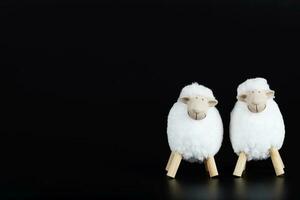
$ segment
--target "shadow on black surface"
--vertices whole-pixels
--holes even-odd
[[[171,199],[288,199],[288,193],[284,177],[271,177],[273,178],[262,179],[232,178],[232,181],[228,180],[217,179],[213,179],[199,180],[195,182],[187,182],[179,180],[173,179],[167,179],[167,196]]]

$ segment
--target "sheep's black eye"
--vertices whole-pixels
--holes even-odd
[[[204,101],[204,98],[202,98],[202,101]]]

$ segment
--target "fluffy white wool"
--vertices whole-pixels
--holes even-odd
[[[255,90],[268,90],[270,89],[268,84],[266,80],[267,79],[261,78],[252,78],[254,79],[249,79],[239,85],[237,90],[238,94],[239,95],[240,95],[248,91]]]
[[[273,99],[269,99],[266,106],[265,110],[259,113],[254,113],[250,112],[245,102],[237,101],[231,113],[230,128],[230,137],[233,148],[235,153],[238,154],[241,152],[246,152],[248,160],[256,160],[265,159],[269,157],[269,149],[272,147],[276,148],[279,150],[282,146],[285,134],[285,130],[283,118],[281,113],[277,104]],[[242,87],[244,91],[253,89],[253,87],[247,83],[252,83],[253,81],[254,85],[258,85],[266,88],[267,84],[259,84],[265,82],[261,79],[254,79],[252,80],[246,80],[247,84],[241,83]],[[248,89],[244,86],[249,86],[249,89]],[[258,84],[254,81],[258,80]]]
[[[179,98],[185,97],[202,96],[208,97],[210,98],[214,98],[213,92],[208,88],[195,82],[196,83],[193,83],[184,87],[181,91]]]
[[[168,123],[167,130],[169,146],[172,151],[177,151],[184,157],[182,158],[191,162],[199,162],[203,161],[206,157],[214,156],[219,150],[222,142],[223,136],[223,126],[221,118],[217,109],[213,107],[209,109],[205,118],[201,120],[195,120],[189,117],[187,111],[187,105],[179,101],[174,104],[169,113],[168,118]],[[211,90],[200,85],[192,84],[191,87],[185,87],[181,93],[185,95],[190,94],[187,96],[195,95],[199,95],[213,97]],[[191,88],[190,92],[187,88]]]

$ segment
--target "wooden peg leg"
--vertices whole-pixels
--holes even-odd
[[[211,178],[212,177],[218,176],[218,172],[214,158],[215,157],[209,157],[206,161],[207,169]]]
[[[280,155],[277,149],[276,149],[272,147],[270,150],[270,154],[274,169],[277,177],[278,176],[285,174],[284,173],[283,164],[281,160]]]
[[[169,165],[169,169],[167,173],[167,176],[174,178],[175,178],[175,176],[179,167],[180,163],[182,159],[182,157],[179,153],[175,152],[174,153],[173,158]]]
[[[174,152],[172,151],[169,158],[167,165],[165,169],[168,171],[171,163],[173,159],[174,155]]]
[[[247,158],[245,153],[243,152],[242,151],[239,155],[239,157],[236,164],[233,174],[235,176],[241,177],[243,172],[245,169]]]

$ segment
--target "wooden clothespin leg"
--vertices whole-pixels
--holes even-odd
[[[239,155],[239,157],[236,164],[233,174],[234,176],[241,177],[243,172],[244,171],[246,167],[246,163],[247,159],[246,154],[243,152],[242,151]]]
[[[168,160],[167,165],[165,169],[167,170],[165,171],[168,171],[171,163],[174,156],[174,152],[172,151]]]
[[[178,152],[174,152],[173,155],[173,157],[170,162],[168,168],[167,176],[174,178],[175,178],[175,176],[179,167],[180,163],[182,159],[182,157]]]
[[[270,150],[270,154],[272,162],[276,175],[277,176],[283,175],[284,173],[284,165],[281,158],[279,153],[278,150],[272,147]]]
[[[205,162],[206,168],[208,172],[210,177],[213,177],[218,176],[218,172],[215,161],[214,157],[209,157],[209,159],[208,157],[206,161],[205,159]]]

